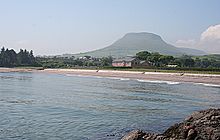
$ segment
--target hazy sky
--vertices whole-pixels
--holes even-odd
[[[33,49],[35,53],[43,55],[84,52],[90,50],[107,46],[123,36],[125,33],[134,32],[152,32],[161,36],[166,41],[174,45],[187,47],[198,48],[212,52],[212,51],[220,53],[220,0],[0,0],[0,46],[4,46],[8,48],[13,48],[17,50],[20,48]]]

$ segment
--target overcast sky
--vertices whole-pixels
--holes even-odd
[[[160,35],[168,43],[181,47],[188,47],[202,49],[214,53],[220,53],[220,0],[0,0],[0,46],[4,46],[8,48],[13,48],[17,51],[21,48],[32,49],[38,55],[50,55],[68,53],[77,53],[104,47],[109,45],[127,33],[132,32],[151,32]]]

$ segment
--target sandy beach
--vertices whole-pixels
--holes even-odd
[[[11,72],[32,72],[37,71],[37,69],[33,69],[29,68],[31,69],[21,68],[0,68],[0,73]]]
[[[46,69],[40,72],[52,73],[65,74],[79,75],[86,76],[110,77],[114,78],[125,78],[141,80],[152,81],[161,81],[180,82],[189,82],[201,84],[207,84],[220,85],[220,75],[203,74],[177,73],[172,73],[152,72],[145,72],[127,71],[107,70],[91,70],[73,69]]]
[[[40,72],[47,73],[66,74],[86,76],[95,76],[102,77],[121,78],[125,78],[134,79],[142,81],[161,81],[180,82],[189,82],[201,84],[207,84],[220,85],[220,75],[208,74],[204,74],[178,73],[173,73],[153,72],[147,72],[127,71],[107,70],[93,70],[73,69],[48,69],[40,70],[32,69],[12,68],[0,68],[0,72]]]

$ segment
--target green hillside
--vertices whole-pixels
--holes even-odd
[[[185,48],[178,48],[165,42],[161,37],[155,34],[151,33],[141,32],[143,33],[129,33],[111,45],[107,47],[93,51],[87,52],[86,53],[74,54],[74,56],[78,57],[87,55],[96,57],[111,56],[118,58],[116,57],[134,56],[137,52],[144,51],[154,52],[158,52],[165,55],[171,55],[178,56],[183,54],[194,55],[202,55],[206,54],[205,52],[198,50],[191,49]]]

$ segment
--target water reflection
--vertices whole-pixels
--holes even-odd
[[[201,85],[183,83],[173,84],[164,83],[142,82],[136,80],[87,77],[71,76],[53,74],[33,73],[0,73],[0,139],[74,139],[78,140],[87,139],[93,140],[104,139],[119,139],[125,133],[133,129],[139,128],[144,130],[161,132],[170,125],[181,120],[193,111],[204,109],[211,107],[220,107],[220,88]]]

